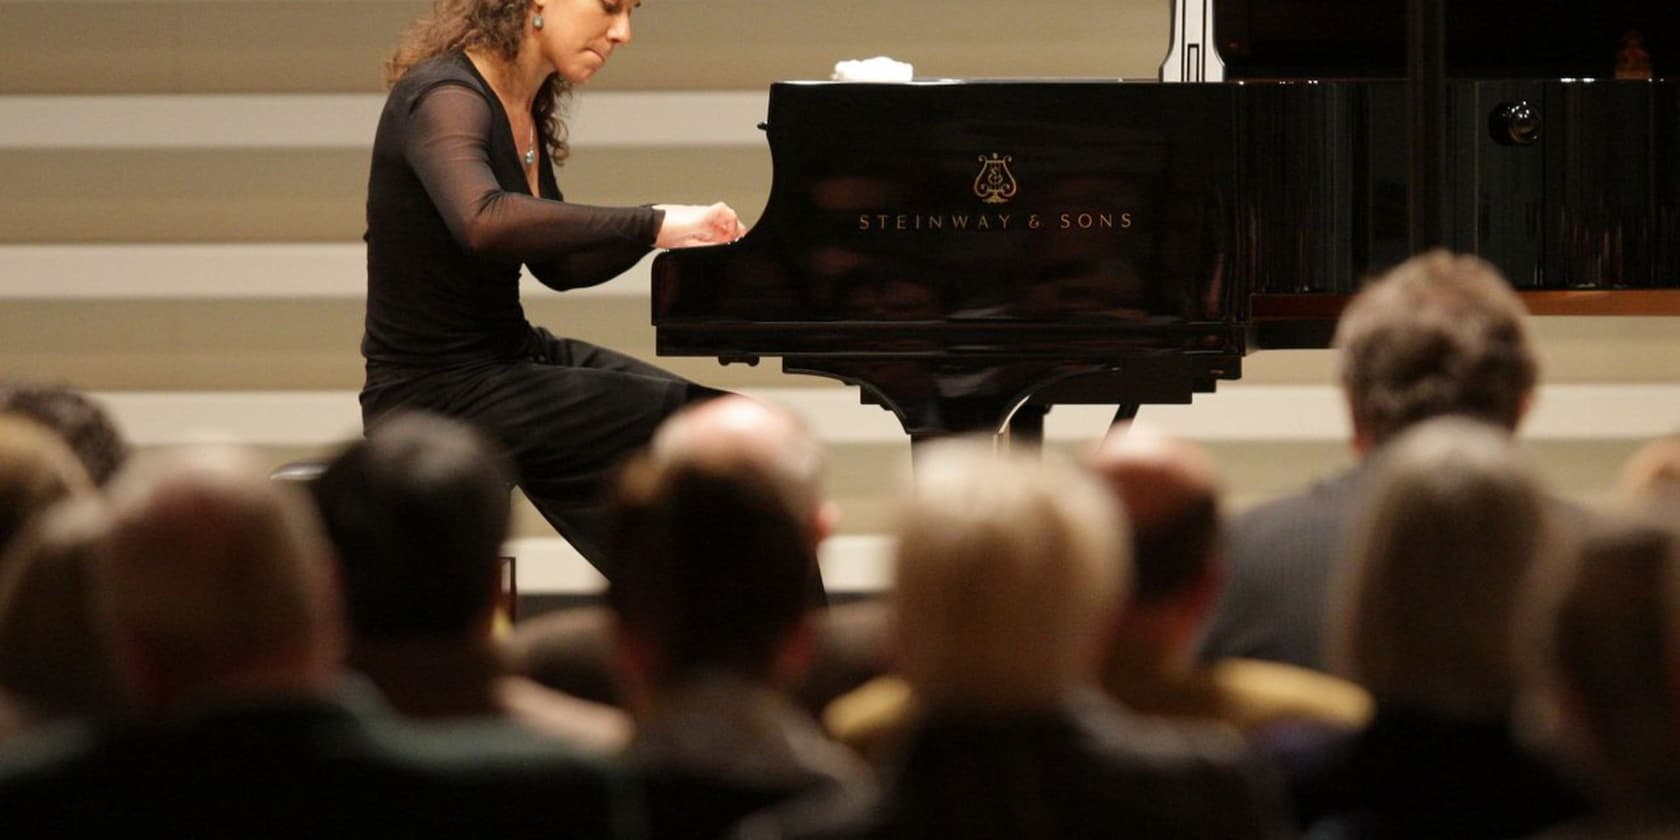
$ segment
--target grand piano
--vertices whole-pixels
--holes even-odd
[[[1230,0],[1202,5],[1179,2],[1163,77],[1190,81],[928,79],[902,83],[785,82],[772,85],[764,129],[775,166],[770,196],[759,222],[736,244],[663,253],[654,261],[652,299],[659,354],[715,356],[728,364],[781,356],[784,371],[840,378],[895,414],[913,439],[978,431],[1036,438],[1048,407],[1059,403],[1114,404],[1123,418],[1145,403],[1181,403],[1241,375],[1244,355],[1262,348],[1326,347],[1337,315],[1363,279],[1430,245],[1479,254],[1499,266],[1536,315],[1680,314],[1680,82],[1661,78],[1664,67],[1680,75],[1680,27],[1667,3],[1612,1],[1587,8],[1511,2]]]

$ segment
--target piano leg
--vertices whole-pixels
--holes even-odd
[[[1038,404],[1030,401],[1018,407],[1008,422],[1008,437],[1010,446],[1017,451],[1035,453],[1042,449],[1044,419],[1052,407],[1047,404]]]

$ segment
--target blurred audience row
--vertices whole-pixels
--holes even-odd
[[[1680,436],[1651,442],[1623,467],[1623,498],[1615,510],[1590,509],[1553,494],[1514,440],[1539,378],[1520,300],[1486,262],[1434,251],[1370,283],[1345,311],[1335,341],[1360,464],[1299,494],[1227,516],[1217,464],[1202,447],[1137,425],[1118,428],[1077,462],[964,439],[925,444],[896,513],[893,590],[880,597],[829,605],[816,559],[839,514],[822,487],[828,453],[790,413],[726,395],[678,414],[619,474],[607,532],[617,569],[602,606],[562,609],[511,624],[503,579],[512,476],[494,443],[444,418],[410,413],[345,446],[308,482],[274,481],[248,451],[194,447],[132,458],[99,406],[70,388],[0,387],[0,825],[24,832],[152,827],[193,835],[411,831],[497,837],[994,838],[1680,837]]]

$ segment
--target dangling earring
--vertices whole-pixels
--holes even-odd
[[[535,29],[540,30],[544,28],[544,20],[541,13],[539,12],[533,16],[532,24]]]

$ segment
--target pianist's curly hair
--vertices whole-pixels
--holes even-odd
[[[415,65],[438,55],[472,49],[488,52],[509,63],[513,62],[521,47],[531,15],[531,0],[436,0],[432,9],[409,26],[396,50],[385,64],[387,87],[393,85]],[[571,91],[571,84],[556,73],[546,79],[535,100],[534,113],[554,165],[560,166],[570,153],[566,128],[561,119],[562,108]]]

